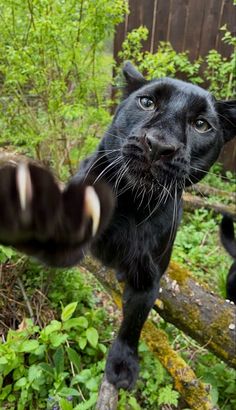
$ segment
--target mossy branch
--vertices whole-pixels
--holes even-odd
[[[230,192],[220,189],[201,183],[197,183],[197,184],[192,185],[187,188],[187,192],[192,192],[196,194],[199,194],[204,197],[206,196],[209,197],[214,196],[229,200],[230,202],[235,203],[236,203],[236,195],[234,192]]]
[[[176,390],[180,393],[182,397],[192,410],[213,410],[217,408],[212,406],[212,405],[209,393],[209,386],[201,382],[196,376],[191,368],[172,348],[169,343],[166,333],[156,327],[149,319],[145,324],[142,333],[142,337],[146,342],[150,350],[154,353],[165,368],[173,378]],[[97,278],[102,284],[111,294],[117,306],[121,309],[121,301],[122,285],[115,282],[113,272],[102,267],[98,263],[91,258],[86,258],[83,264],[83,267],[91,272],[95,273]],[[99,395],[99,400],[96,408],[100,410],[105,410],[110,408],[109,405],[110,402],[114,403],[114,399],[117,398],[117,390],[112,389],[108,382],[103,380]],[[110,407],[115,410],[117,407]],[[161,304],[157,302],[157,307]],[[103,402],[103,407],[98,407],[102,404]],[[96,274],[96,269],[98,273]]]
[[[97,401],[95,410],[115,410],[117,409],[118,399],[118,391],[113,385],[108,382],[105,376],[104,375],[100,388],[98,399]]]
[[[216,214],[226,214],[231,217],[235,222],[236,220],[236,215],[235,204],[227,205],[225,205],[221,203],[214,203],[209,202],[205,199],[201,198],[196,195],[193,195],[186,191],[183,195],[184,210],[192,212],[197,209],[204,208],[210,210],[211,210]]]
[[[214,293],[204,284],[197,282],[189,271],[175,262],[171,262],[168,270],[161,280],[160,297],[161,303],[156,303],[154,309],[159,313],[161,317],[186,333],[226,363],[232,368],[236,368],[236,305],[227,302]],[[118,294],[122,294],[122,286],[114,278],[114,272],[101,266],[99,262],[88,256],[82,263],[82,266],[94,274],[97,278],[109,292],[113,292],[114,298]]]

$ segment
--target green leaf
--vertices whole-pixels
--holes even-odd
[[[73,384],[78,383],[78,382],[81,383],[86,383],[89,379],[90,381],[91,375],[91,370],[89,369],[85,369],[83,370],[77,375],[73,378]]]
[[[6,357],[1,357],[0,360],[0,365],[3,364],[7,364],[8,363],[8,359],[7,361]]]
[[[58,394],[63,397],[71,396],[80,397],[80,394],[76,389],[72,388],[63,387]]]
[[[60,406],[61,410],[73,410],[73,404],[66,399],[65,398],[61,398],[59,401]]]
[[[212,400],[212,404],[215,406],[217,404],[219,396],[218,387],[217,388],[218,381],[216,377],[213,374],[209,373],[205,373],[204,377],[203,375],[204,382],[210,384],[211,386],[210,393]]]
[[[86,384],[86,388],[91,391],[93,392],[97,392],[98,390],[99,384],[97,378],[91,378]]]
[[[129,405],[131,406],[132,410],[141,410],[141,408],[138,403],[136,399],[134,398],[136,397],[130,397],[128,401]]]
[[[86,348],[87,343],[87,339],[85,337],[81,336],[78,338],[78,340],[79,346],[81,350],[84,350],[85,346]]]
[[[33,365],[31,366],[30,367],[28,373],[28,378],[29,382],[33,382],[36,379],[40,378],[42,373],[42,369],[37,365]]]
[[[12,394],[10,394],[9,396],[8,394],[7,401],[10,403],[12,403],[16,401],[16,397]]]
[[[173,390],[171,385],[167,385],[167,386],[160,388],[159,391],[158,403],[159,405],[163,404],[167,404],[176,406],[177,408],[178,402],[179,394],[177,391]]]
[[[27,353],[32,352],[38,348],[39,346],[39,342],[36,340],[27,340],[20,344],[20,345],[18,349],[19,352],[22,352]]]
[[[68,335],[60,333],[52,333],[50,336],[50,341],[53,347],[59,347],[61,345],[67,340],[68,336]]]
[[[48,336],[52,333],[56,331],[62,330],[61,329],[62,325],[61,322],[60,322],[56,320],[52,320],[49,325],[48,325],[42,330],[41,335],[43,336],[45,336],[43,335]]]
[[[81,403],[75,407],[74,406],[74,410],[87,410],[92,409],[95,404],[97,400],[97,393],[92,393],[88,401]]]
[[[59,374],[63,372],[64,370],[64,350],[62,346],[60,346],[56,351],[53,356],[53,360],[56,370],[57,374]]]
[[[27,381],[26,377],[23,377],[18,380],[16,382],[14,386],[14,390],[18,390],[25,387],[27,385]]]
[[[79,317],[77,318],[73,318],[68,320],[64,323],[63,324],[63,329],[68,330],[69,330],[74,327],[76,328],[79,327],[85,329],[88,327],[88,320],[84,317]]]
[[[81,359],[78,353],[73,349],[69,347],[68,349],[67,347],[67,352],[69,359],[73,364],[76,368],[77,372],[79,372],[81,364]]]
[[[96,348],[98,343],[98,337],[99,339],[98,333],[96,329],[92,327],[91,327],[86,330],[86,336],[88,341],[93,348]]]
[[[98,346],[99,350],[104,354],[106,354],[107,350],[107,347],[103,344],[99,343]]]
[[[0,248],[0,252],[1,252],[8,258],[6,259],[11,259],[15,254],[16,256],[16,250],[15,252],[12,248],[3,246],[1,244]]]
[[[46,363],[40,363],[39,365],[45,373],[49,376],[54,377],[54,371],[53,367]]]
[[[5,400],[11,391],[12,389],[12,385],[10,384],[1,389],[0,396],[0,400]]]
[[[71,317],[76,309],[78,302],[73,302],[69,304],[63,309],[61,316],[61,320],[64,322],[71,318]]]

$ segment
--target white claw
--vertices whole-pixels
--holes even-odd
[[[21,210],[24,211],[26,210],[27,206],[32,199],[32,195],[33,193],[31,179],[28,167],[26,163],[22,162],[17,165],[16,172],[16,184],[19,196],[20,206],[21,206]]]
[[[92,218],[92,237],[93,235],[94,237],[97,232],[99,225],[101,213],[100,201],[93,187],[92,186],[88,186],[85,190],[85,197],[84,208],[86,216]]]

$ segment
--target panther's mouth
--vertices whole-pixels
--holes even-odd
[[[156,182],[157,181],[162,184],[169,183],[173,181],[180,183],[188,177],[190,167],[189,162],[186,158],[182,157],[173,159],[173,158],[168,159],[170,160],[160,158],[156,161],[150,161],[146,155],[142,155],[140,151],[129,153],[123,152],[124,163],[126,164],[127,174],[128,179],[135,180],[136,184],[140,183],[145,184],[148,186]]]

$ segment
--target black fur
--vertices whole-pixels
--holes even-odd
[[[111,125],[93,155],[84,161],[78,173],[69,183],[67,189],[72,191],[65,218],[64,214],[60,214],[61,227],[64,235],[63,246],[57,244],[52,233],[49,241],[47,236],[40,242],[37,237],[37,253],[31,242],[25,247],[19,242],[17,247],[37,256],[51,265],[73,265],[81,255],[81,243],[75,241],[70,233],[76,215],[73,210],[75,206],[72,198],[77,198],[76,189],[93,178],[94,183],[101,181],[110,185],[116,198],[116,207],[111,221],[108,226],[92,243],[91,250],[105,265],[113,267],[119,272],[118,277],[124,279],[125,285],[123,300],[123,319],[118,335],[109,352],[106,369],[107,379],[117,387],[130,388],[134,385],[138,374],[138,343],[142,327],[158,295],[159,282],[169,263],[173,244],[182,212],[182,194],[184,187],[202,179],[217,158],[224,143],[236,135],[236,102],[216,102],[210,93],[197,86],[169,78],[148,81],[128,62],[124,68],[124,75],[127,83],[124,93],[124,99],[118,107]],[[109,201],[104,201],[104,209],[109,209]],[[67,225],[67,218],[72,218],[72,225]],[[49,200],[48,206],[56,208]],[[11,232],[8,231],[9,244]],[[78,199],[78,213],[80,208]]]
[[[224,247],[229,254],[234,260],[234,261],[228,272],[226,283],[226,293],[227,299],[232,300],[236,305],[236,240],[234,230],[233,219],[228,216],[224,215],[222,219],[220,227],[220,234],[222,243]]]

